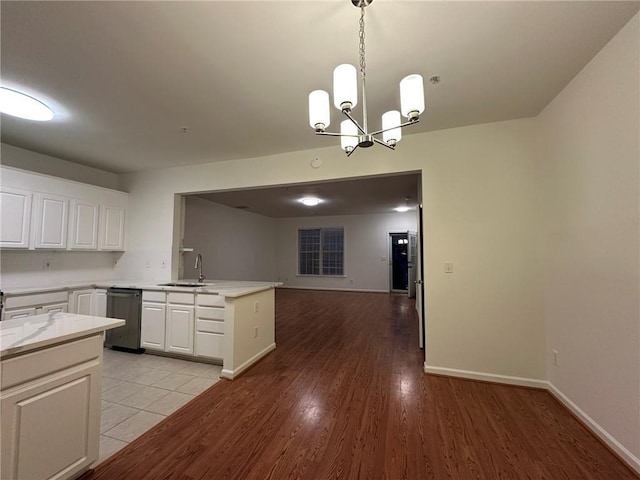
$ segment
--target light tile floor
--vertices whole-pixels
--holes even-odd
[[[148,430],[214,384],[219,380],[222,367],[220,366],[146,354],[134,354],[105,349],[104,354],[100,449],[98,463],[102,462]]]

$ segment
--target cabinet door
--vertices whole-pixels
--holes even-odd
[[[19,318],[25,318],[36,314],[36,308],[22,308],[24,309],[8,310],[4,312],[4,320],[7,320]]]
[[[165,304],[158,303],[142,302],[141,327],[141,347],[158,350],[165,350],[165,328],[166,308]]]
[[[169,304],[167,314],[166,351],[193,355],[194,331],[194,306],[177,305]]]
[[[39,194],[37,198],[36,235],[35,248],[61,249],[65,249],[67,245],[68,215],[68,199],[59,196],[48,194]]]
[[[41,313],[49,314],[50,313],[55,313],[68,312],[68,303],[59,303],[61,304],[57,304],[47,305],[42,307],[42,311]]]
[[[81,290],[72,292],[72,303],[71,308],[73,313],[87,315],[93,315],[94,307],[93,308],[94,294],[94,290]]]
[[[103,205],[101,211],[101,218],[100,249],[105,250],[116,250],[114,251],[124,250],[124,245],[125,237],[124,233],[125,221],[125,209],[121,207],[112,207]]]
[[[3,186],[0,192],[0,247],[5,248],[23,248],[25,249],[29,247],[29,239],[31,216],[32,194],[29,192]]]
[[[70,249],[97,250],[98,246],[98,229],[99,205],[81,200],[71,200],[71,209],[69,239],[69,245]]]
[[[70,478],[85,469],[98,458],[100,415],[100,364],[92,362],[82,369],[73,368],[47,376],[43,380],[20,385],[3,392],[1,403],[2,415],[0,419],[2,449],[0,479],[35,479]]]
[[[220,359],[224,358],[223,352],[224,346],[224,335],[219,333],[215,333],[203,331],[196,331],[195,350],[196,355],[209,358],[216,358]]]
[[[103,289],[96,289],[94,292],[93,306],[93,310],[91,313],[91,315],[102,317],[106,317],[107,313],[107,290]]]

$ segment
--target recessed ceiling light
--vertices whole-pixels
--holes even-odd
[[[299,201],[305,205],[308,206],[315,206],[322,202],[321,201],[321,200],[315,197],[305,197],[299,200]]]
[[[39,121],[47,121],[52,119],[54,115],[53,111],[47,106],[38,100],[20,92],[3,87],[0,87],[0,112],[10,115],[25,119]]]
[[[394,209],[394,210],[401,213],[406,212],[410,210],[410,207],[406,206],[401,206]]]

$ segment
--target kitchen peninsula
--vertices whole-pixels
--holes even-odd
[[[25,318],[38,312],[63,311],[106,316],[106,296],[109,288],[126,288],[140,290],[142,299],[141,312],[141,331],[140,346],[150,353],[177,356],[191,360],[223,364],[222,378],[232,379],[275,348],[275,298],[274,289],[282,283],[271,282],[212,280],[202,284],[185,280],[169,283],[162,283],[146,281],[110,281],[50,287],[11,289],[5,290],[5,304],[4,319]]]
[[[124,320],[57,312],[4,321],[0,323],[0,366],[1,370],[0,407],[2,411],[1,423],[1,479],[33,478],[46,479],[53,478],[62,479],[74,477],[90,467],[98,458],[101,401],[100,397],[101,389],[103,349],[103,331],[124,325]]]

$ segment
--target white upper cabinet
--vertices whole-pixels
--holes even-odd
[[[37,195],[36,231],[35,248],[52,249],[66,249],[67,245],[67,238],[69,201],[67,198],[46,193],[42,193]]]
[[[32,198],[32,193],[23,190],[2,186],[0,190],[0,247],[5,248],[23,248],[25,249],[29,247]]]
[[[125,217],[129,194],[123,192],[34,173],[8,167],[0,166],[0,177],[2,181],[0,188],[0,211],[1,217],[0,248],[102,251],[123,251],[125,247]]]
[[[101,250],[124,250],[125,234],[125,209],[121,207],[107,206],[103,205],[101,209],[101,214],[102,220],[101,224],[100,247]]]
[[[99,205],[98,204],[80,200],[71,200],[71,209],[69,239],[69,249],[96,250],[98,246]]]

